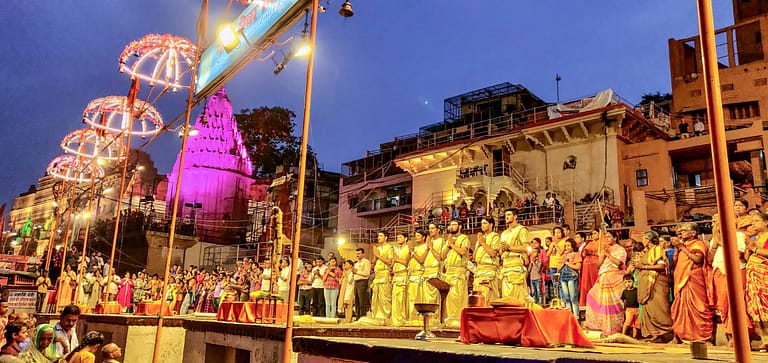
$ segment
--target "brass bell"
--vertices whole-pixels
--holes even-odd
[[[340,15],[346,18],[352,17],[354,14],[352,7],[352,6],[349,0],[346,0],[342,5],[339,11]]]

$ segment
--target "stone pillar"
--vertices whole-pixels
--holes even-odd
[[[636,190],[631,192],[632,205],[634,214],[635,226],[633,229],[641,231],[645,231],[649,228],[647,224],[648,218],[647,204],[646,201],[645,192],[640,190]]]
[[[750,163],[752,168],[753,184],[755,186],[762,186],[765,182],[765,170],[762,169],[760,157],[760,151],[751,151],[750,154]]]

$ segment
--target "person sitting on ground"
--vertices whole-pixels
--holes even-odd
[[[121,358],[122,354],[122,350],[117,344],[113,343],[109,343],[104,346],[101,350],[103,357],[103,363],[120,363],[117,359]]]
[[[90,331],[85,336],[79,346],[70,352],[63,360],[68,363],[95,363],[95,354],[101,347],[104,341],[104,335],[97,331]]]

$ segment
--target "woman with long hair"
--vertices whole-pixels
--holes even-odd
[[[670,281],[668,270],[669,263],[664,249],[661,245],[658,233],[654,231],[643,232],[642,243],[646,248],[646,252],[641,260],[637,261],[633,266],[639,273],[637,291],[638,302],[642,307],[640,315],[640,324],[642,335],[648,337],[653,341],[660,342],[665,342],[673,339],[669,297]]]
[[[77,347],[64,357],[63,361],[70,363],[95,363],[95,353],[98,352],[101,346],[104,342],[104,335],[97,331],[90,331],[85,336],[78,347]]]
[[[35,334],[27,346],[17,357],[26,363],[46,363],[57,362],[62,358],[56,352],[54,342],[56,335],[54,326],[46,324],[42,324],[37,327]]]
[[[625,267],[627,253],[625,249],[617,243],[618,236],[615,231],[607,231],[604,236],[604,240],[598,251],[598,259],[600,266],[596,283],[589,291],[586,302],[586,327],[601,331],[606,335],[622,332],[624,317],[622,306],[621,297],[624,288],[623,277],[626,272]]]
[[[565,241],[565,247],[559,268],[561,290],[564,292],[561,298],[565,304],[566,309],[572,311],[577,320],[579,316],[579,270],[581,269],[582,263],[575,240],[569,237]]]
[[[752,226],[757,234],[755,240],[748,246],[747,251],[748,261],[746,267],[746,296],[747,312],[754,324],[755,332],[760,336],[762,345],[761,350],[768,350],[768,232],[768,216],[760,211],[752,213]]]

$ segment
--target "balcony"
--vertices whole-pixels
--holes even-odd
[[[372,216],[380,214],[402,211],[411,209],[412,199],[412,194],[403,194],[400,195],[362,201],[357,206],[357,216],[359,217]]]

